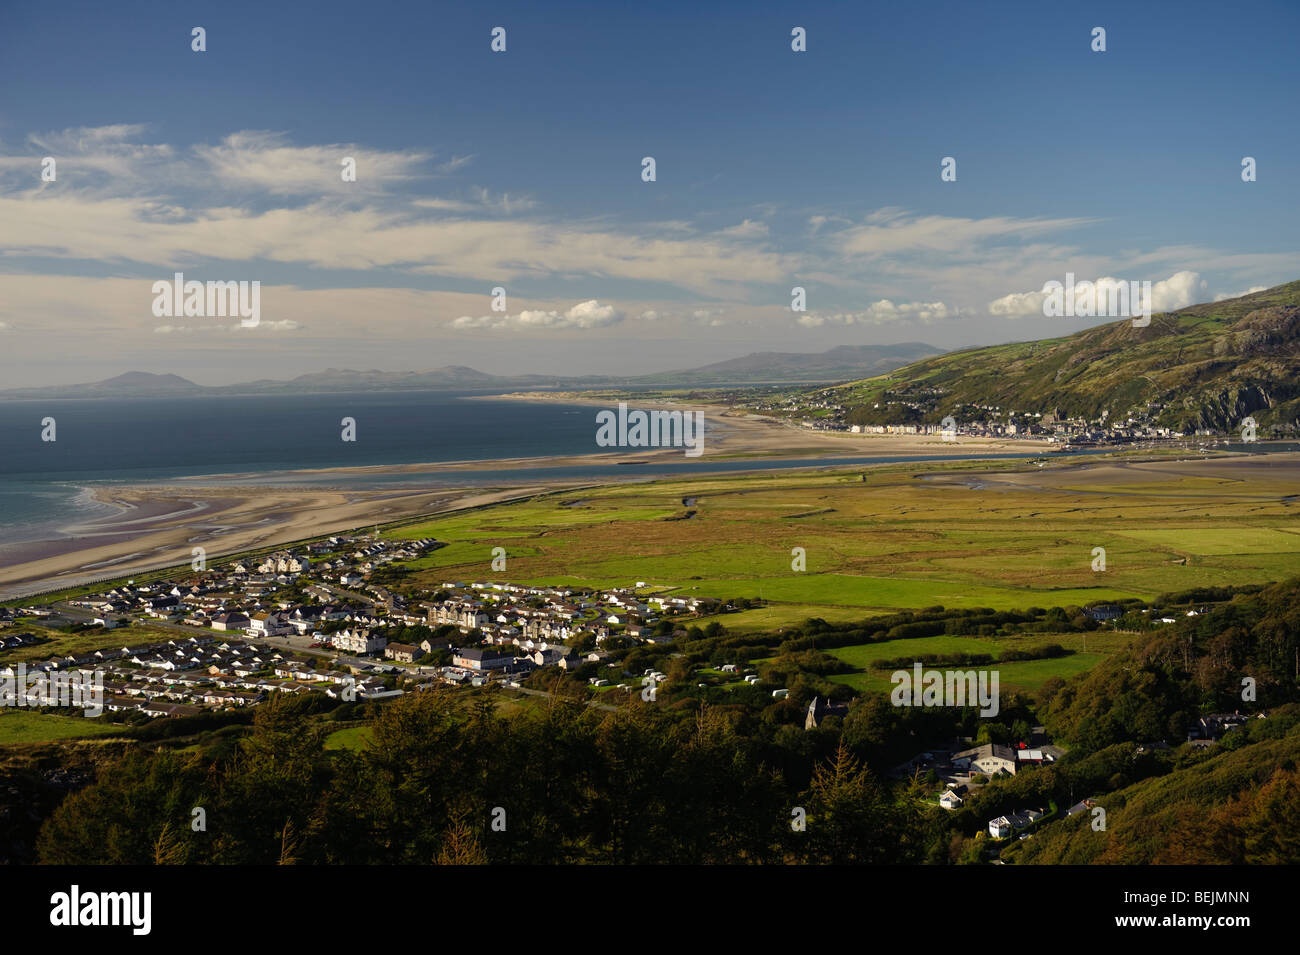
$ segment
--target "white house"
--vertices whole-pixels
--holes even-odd
[[[253,614],[246,629],[251,636],[274,636],[289,632],[291,628],[286,625],[280,615],[263,611]]]
[[[941,807],[947,810],[955,810],[960,808],[964,803],[964,795],[967,791],[965,786],[947,788],[944,793],[940,795],[939,800]]]

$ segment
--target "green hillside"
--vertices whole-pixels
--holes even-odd
[[[1294,864],[1300,856],[1300,833],[1293,821],[1300,804],[1300,774],[1295,767],[1300,754],[1300,724],[1294,707],[1288,707],[1264,721],[1255,721],[1232,733],[1225,743],[1204,754],[1180,751],[1173,755],[1171,771],[1109,793],[1095,801],[1107,811],[1105,831],[1092,829],[1093,813],[1083,813],[1046,827],[1029,840],[1002,853],[1003,861],[1024,864]]]
[[[1294,430],[1300,413],[1300,289],[1300,280],[1246,296],[1151,316],[1149,327],[1135,327],[1127,318],[1065,337],[974,349],[925,359],[885,375],[839,386],[835,399],[849,410],[845,420],[853,424],[934,422],[951,413],[960,421],[986,417],[983,408],[997,408],[1000,416],[1012,411],[1097,419],[1107,410],[1111,422],[1131,418],[1182,431],[1236,429],[1244,417],[1253,415],[1262,428]]]

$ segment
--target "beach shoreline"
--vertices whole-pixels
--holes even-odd
[[[488,485],[359,489],[265,485],[178,485],[174,478],[165,484],[93,485],[95,496],[120,508],[119,513],[68,526],[60,538],[0,545],[0,599],[10,600],[43,592],[192,562],[195,547],[203,547],[210,563],[247,551],[268,550],[295,542],[397,521],[429,517],[556,492],[575,491],[632,480],[671,479],[673,474],[629,469],[628,478],[566,479],[520,474],[525,480],[509,483],[510,468],[501,467],[501,479]],[[1256,456],[1230,453],[1214,457],[1127,462],[1124,466],[1145,465],[1162,470],[1205,466],[1212,461],[1232,472],[1243,462],[1265,463]],[[928,456],[883,460],[869,464],[845,461],[843,455],[826,454],[808,468],[848,466],[865,469],[909,462],[924,464]],[[1088,461],[1066,458],[1048,470],[1080,475],[1105,465],[1105,458]],[[1300,453],[1282,452],[1267,455],[1269,464],[1294,468]],[[326,469],[336,473],[425,467],[418,465]],[[746,471],[771,471],[759,456]],[[505,459],[516,464],[561,459]],[[933,450],[951,454],[955,446],[946,444]],[[962,459],[976,460],[982,455],[968,452]],[[655,454],[679,456],[680,452],[660,451]],[[915,443],[903,446],[916,455]],[[605,463],[610,455],[593,455]],[[469,462],[480,470],[485,462]],[[998,453],[988,447],[983,456]],[[1009,460],[1008,470],[1019,467]]]
[[[107,517],[65,529],[60,538],[12,543],[0,547],[0,599],[12,599],[40,592],[192,562],[197,546],[208,563],[223,560],[223,556],[287,544],[371,525],[506,501],[562,487],[545,487],[404,489],[367,492],[266,487],[228,488],[176,487],[172,485],[118,485],[95,490],[130,506],[118,519]]]
[[[84,485],[97,501],[117,511],[60,527],[56,537],[0,545],[0,600],[192,561],[195,547],[204,547],[208,560],[373,525],[577,487],[671,476],[673,466],[683,461],[683,449],[646,448],[575,454],[196,475],[153,482]],[[737,413],[721,406],[690,404],[705,413],[704,453],[692,464],[738,460],[757,470],[782,458],[811,459],[827,467],[853,456],[979,456],[1047,450],[1046,443],[1021,440],[964,438],[955,444],[938,436],[862,435],[813,431],[761,416]],[[629,464],[627,475],[559,476],[527,473],[541,469],[607,468]],[[547,393],[543,399],[528,394],[489,396],[500,400],[549,400],[575,403],[571,396]],[[682,407],[676,402],[647,401],[638,407]],[[437,479],[466,473],[465,485]],[[603,407],[609,404],[588,396],[580,403]]]

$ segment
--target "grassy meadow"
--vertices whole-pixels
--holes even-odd
[[[831,681],[848,685],[858,690],[888,692],[892,687],[889,678],[892,671],[873,667],[875,661],[958,653],[990,655],[996,659],[1007,649],[1029,650],[1050,644],[1059,645],[1071,653],[1061,657],[997,663],[996,667],[960,666],[961,670],[997,669],[1002,690],[1033,691],[1052,676],[1069,677],[1089,669],[1109,653],[1126,645],[1132,635],[1101,630],[1093,633],[1034,634],[1003,636],[993,639],[964,636],[941,636],[888,641],[827,650],[829,654],[858,668],[858,672],[830,676]]]
[[[661,592],[719,597],[763,597],[769,606],[726,616],[728,629],[769,629],[817,616],[836,623],[890,610],[931,606],[1011,608],[1065,606],[1129,597],[1145,598],[1198,586],[1268,581],[1300,572],[1300,520],[1287,496],[1295,489],[1288,476],[1225,480],[1171,467],[1167,472],[1143,471],[1129,481],[1121,468],[1065,466],[1012,470],[1003,462],[968,466],[910,465],[863,472],[828,471],[726,476],[615,486],[557,495],[412,524],[391,532],[402,537],[434,536],[451,544],[409,565],[420,583],[434,588],[444,581],[501,581],[605,587],[643,582]],[[492,548],[506,548],[507,570],[491,570]],[[804,549],[806,570],[792,570],[794,548]],[[1105,571],[1093,570],[1096,547],[1105,548]]]
[[[46,742],[58,740],[90,737],[122,732],[123,726],[97,719],[46,713],[24,708],[1,708],[0,713],[0,741],[5,744]]]
[[[102,649],[168,641],[185,636],[173,630],[134,623],[107,631],[96,627],[76,634],[46,626],[34,621],[15,624],[10,632],[31,633],[46,640],[32,645],[0,651],[0,665],[9,664],[42,662],[57,657],[76,656]]]

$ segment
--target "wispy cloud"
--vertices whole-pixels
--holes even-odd
[[[461,316],[450,323],[451,327],[458,330],[499,329],[583,329],[598,328],[616,324],[623,320],[624,314],[614,306],[594,300],[588,300],[577,304],[565,311],[547,310],[525,310],[513,315],[499,313],[483,316]]]
[[[895,303],[887,299],[882,299],[859,311],[827,314],[813,311],[796,318],[799,325],[809,328],[837,325],[880,325],[907,320],[911,320],[926,324],[959,317],[960,310],[940,302]]]

